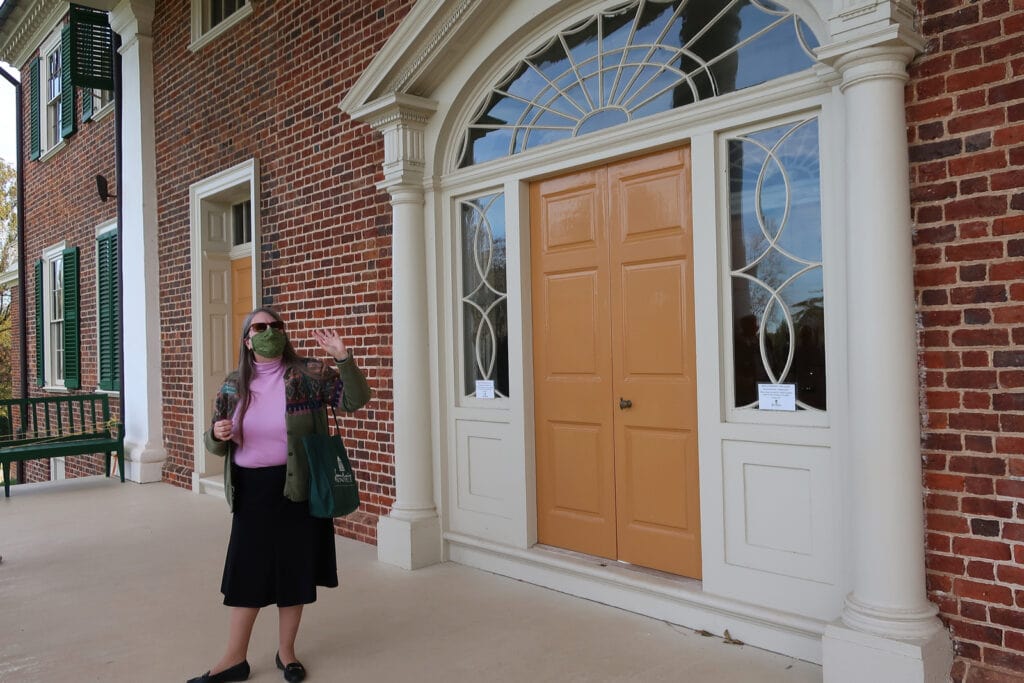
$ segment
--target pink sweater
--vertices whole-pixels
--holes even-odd
[[[240,467],[253,468],[285,465],[287,460],[287,438],[285,422],[285,388],[283,379],[285,367],[281,359],[263,363],[254,362],[255,373],[250,382],[250,402],[241,423],[245,442],[234,453],[234,463]],[[240,402],[234,414],[233,441],[238,442],[238,414],[241,406]]]

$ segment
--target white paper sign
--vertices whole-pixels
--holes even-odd
[[[796,411],[795,390],[795,384],[784,384],[758,383],[758,407],[760,410],[783,411]]]
[[[494,380],[478,380],[475,382],[476,392],[476,398],[489,399],[495,399],[494,386]]]

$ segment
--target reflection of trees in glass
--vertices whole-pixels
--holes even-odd
[[[474,395],[476,380],[494,380],[496,394],[506,398],[509,393],[507,294],[504,195],[498,193],[460,203],[462,240],[463,351],[465,381],[464,390],[467,395]]]
[[[515,154],[533,147],[575,137],[764,82],[809,68],[815,62],[811,49],[818,45],[806,25],[793,13],[769,0],[634,0],[606,10],[566,28],[544,42],[504,75],[485,98],[467,128],[459,156],[460,168]]]
[[[821,221],[816,118],[731,138],[728,144],[730,167],[730,230],[732,290],[735,406],[756,407],[758,382],[794,384],[800,409],[826,409],[823,282],[821,256]]]

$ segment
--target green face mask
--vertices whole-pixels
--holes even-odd
[[[287,340],[284,332],[268,327],[267,329],[254,335],[250,338],[252,349],[255,353],[265,358],[277,358],[281,356],[285,347]]]

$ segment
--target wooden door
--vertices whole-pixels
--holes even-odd
[[[531,207],[535,401],[538,496],[538,537],[542,543],[614,559],[616,551],[613,416],[608,400],[613,390],[609,330],[611,320],[607,255],[606,206],[606,172],[600,168],[534,184],[531,188]]]
[[[609,249],[612,308],[611,334],[614,373],[615,455],[618,558],[631,563],[700,578],[700,546],[695,354],[692,260],[692,216],[689,187],[689,147],[623,162],[609,168]]]
[[[233,350],[237,350],[240,343],[244,321],[253,308],[252,283],[252,258],[248,256],[231,259],[231,309],[233,341]]]
[[[697,578],[700,574],[699,486],[697,469],[695,345],[693,322],[692,235],[688,149],[684,147],[536,183],[531,188],[534,325],[535,413],[537,432],[538,538],[543,543]]]

